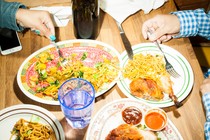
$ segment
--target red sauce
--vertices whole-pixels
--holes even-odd
[[[148,127],[152,129],[157,130],[161,128],[163,125],[164,127],[165,121],[165,120],[163,116],[157,112],[152,112],[148,114],[145,116],[145,122]]]
[[[142,118],[142,113],[138,108],[134,107],[129,107],[127,108],[122,111],[122,117],[124,121],[128,124],[135,125],[139,123],[140,123],[140,122]]]

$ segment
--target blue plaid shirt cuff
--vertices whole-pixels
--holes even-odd
[[[204,37],[209,40],[210,40],[210,10],[207,15],[204,10],[205,9],[197,9],[195,10],[188,10],[173,12],[170,13],[174,15],[175,15],[179,18],[180,24],[180,31],[178,35],[172,36],[175,38],[188,37],[192,36],[196,36],[198,35]]]
[[[202,98],[204,107],[206,111],[206,119],[209,123],[210,121],[210,93],[207,93],[203,95]]]
[[[208,70],[205,74],[204,72],[204,77],[207,78],[210,76],[210,69],[208,69]]]
[[[173,13],[170,13],[175,15],[179,18],[180,24],[180,31],[178,35],[174,36],[174,38],[179,38],[183,37],[196,36],[196,35],[198,31],[198,27],[196,27],[196,19],[194,15],[193,10],[185,10],[187,11],[183,11],[171,12]]]
[[[206,122],[204,126],[204,131],[206,140],[209,140],[210,138],[210,122]]]

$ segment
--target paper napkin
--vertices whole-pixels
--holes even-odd
[[[47,11],[53,15],[54,25],[57,27],[62,27],[67,25],[69,21],[69,19],[70,21],[72,17],[72,13],[71,6],[58,6],[50,7],[41,6],[37,7],[29,8],[32,10],[42,10]]]
[[[151,10],[156,9],[162,6],[167,0],[100,0],[100,8],[104,11],[108,13],[110,15],[116,20],[120,23],[121,23],[127,18],[131,15],[142,9],[143,10],[145,14],[149,13]]]

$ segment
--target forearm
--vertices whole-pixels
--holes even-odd
[[[210,40],[210,11],[206,14],[203,9],[197,9],[195,10],[189,10],[173,12],[170,14],[172,14],[176,15],[179,19],[180,23],[180,31],[178,35],[174,36],[176,38],[185,37],[196,36],[198,35],[203,37],[209,40]]]
[[[19,26],[18,25],[16,21],[16,14],[18,9],[20,8],[24,8],[26,7],[22,4],[17,2],[6,2],[2,0],[0,2],[0,27],[3,28],[8,28],[18,31],[22,31],[23,29],[23,27]]]

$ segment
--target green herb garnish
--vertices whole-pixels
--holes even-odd
[[[84,52],[81,58],[82,61],[86,59],[87,57],[87,52]]]

